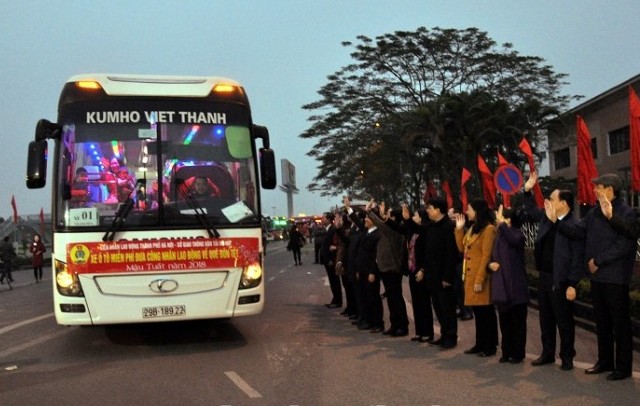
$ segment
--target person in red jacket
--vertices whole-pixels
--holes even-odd
[[[36,283],[39,283],[42,279],[43,269],[43,255],[46,250],[44,245],[41,240],[41,236],[36,233],[33,238],[32,242],[29,249],[33,256],[32,259],[32,264],[34,272],[34,278],[36,279]]]

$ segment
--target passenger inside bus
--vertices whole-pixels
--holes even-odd
[[[88,174],[87,170],[83,167],[78,167],[75,173],[75,177],[74,181],[72,185],[71,194],[71,201],[73,207],[84,207],[90,199],[90,188]]]
[[[146,196],[147,200],[147,207],[151,209],[156,209],[161,201],[166,204],[169,200],[168,194],[168,184],[165,182],[163,182],[163,188],[162,197],[160,197],[159,187],[159,183],[157,179],[154,179],[151,184],[151,188],[147,192]]]
[[[118,168],[117,177],[116,182],[117,180],[118,200],[119,202],[123,202],[127,200],[131,195],[135,188],[135,181],[133,177],[129,172],[129,170],[123,166]]]

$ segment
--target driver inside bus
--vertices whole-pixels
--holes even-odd
[[[205,198],[216,197],[220,196],[220,192],[218,187],[206,177],[202,176],[197,176],[192,184],[191,191],[191,196],[194,198]]]

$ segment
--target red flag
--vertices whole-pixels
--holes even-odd
[[[427,185],[427,190],[429,198],[437,196],[437,190],[435,185],[433,181],[429,181]]]
[[[499,153],[501,152],[497,151],[498,162],[498,166],[508,165],[510,163]]]
[[[437,190],[435,185],[433,181],[428,181],[427,184],[427,188],[424,193],[423,196],[423,200],[425,205],[427,205],[427,201],[431,198],[437,196]]]
[[[633,88],[629,85],[629,105],[630,145],[630,162],[631,168],[632,190],[635,192],[640,192],[640,101]]]
[[[599,175],[595,165],[591,148],[591,137],[587,126],[581,116],[577,115],[576,120],[577,150],[577,194],[578,202],[583,204],[594,205],[596,201],[596,197],[593,185],[591,181]]]
[[[460,196],[462,204],[462,208],[463,212],[466,212],[468,203],[468,200],[467,193],[465,185],[467,181],[471,178],[471,174],[467,169],[463,167],[462,169],[461,180]]]
[[[45,226],[44,219],[44,215],[43,208],[41,208],[39,218],[40,216],[40,230],[41,240],[44,234]]]
[[[529,143],[524,136],[523,137],[519,145],[520,148],[528,158],[529,168],[531,172],[536,172],[535,163],[533,153]],[[534,196],[536,204],[539,208],[544,208],[544,199],[542,191],[539,183],[536,183],[533,189]]]
[[[441,184],[442,189],[444,192],[446,196],[447,204],[448,208],[452,208],[453,206],[453,199],[449,184],[449,182],[445,180]]]
[[[11,204],[13,211],[13,222],[16,223],[17,223],[18,219],[18,215],[17,208],[14,195],[12,195]]]
[[[503,206],[506,208],[511,207],[510,202],[510,195],[503,193],[501,193],[503,202]],[[499,166],[508,165],[509,165],[509,162],[501,155],[499,151],[497,151],[498,162]]]
[[[484,199],[487,201],[489,207],[494,209],[496,202],[496,188],[493,180],[493,176],[491,172],[483,158],[478,153],[477,158],[477,163],[481,178]]]

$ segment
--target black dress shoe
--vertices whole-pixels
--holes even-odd
[[[370,324],[365,322],[362,322],[357,324],[357,328],[360,330],[369,330],[371,329],[371,325]]]
[[[345,309],[345,310],[339,313],[342,316],[349,316],[349,312]]]
[[[472,314],[464,314],[459,318],[463,321],[465,321],[472,320],[474,318]]]
[[[607,376],[607,380],[609,380],[613,381],[625,379],[631,377],[631,373],[629,372],[624,372],[619,370],[615,370]]]
[[[456,341],[450,340],[443,340],[442,344],[440,345],[440,349],[442,350],[446,350],[451,349],[456,347],[457,343]]]
[[[409,340],[412,341],[419,342],[423,342],[422,339],[423,341],[423,336],[419,335],[413,337]]]
[[[444,340],[441,336],[439,339],[431,341],[430,344],[432,345],[439,346],[443,344]]]
[[[429,343],[433,343],[434,342],[434,338],[431,334],[430,336],[422,336],[419,342],[423,343],[425,342]]]
[[[518,364],[522,362],[523,362],[523,358],[510,358],[509,361],[509,363],[514,364]]]
[[[383,331],[382,330],[382,334],[387,335],[391,335],[394,330],[391,328],[388,329]]]
[[[384,328],[382,327],[374,327],[370,329],[370,333],[379,333],[384,332]]]
[[[477,353],[477,355],[480,357],[490,357],[496,355],[496,353],[495,351],[491,352],[487,351],[482,351]]]
[[[540,366],[553,363],[555,362],[555,359],[552,357],[542,355],[531,363],[532,366]]]
[[[503,356],[499,358],[499,363],[506,363],[510,361],[511,359],[511,358],[507,356]]]
[[[464,351],[464,354],[476,354],[480,352],[480,349],[474,346],[475,347],[473,347],[469,349]]]
[[[390,336],[395,337],[403,337],[408,335],[408,331],[409,330],[400,328],[393,330],[390,334]]]
[[[613,371],[613,368],[601,365],[598,361],[594,366],[590,368],[585,370],[585,374],[591,375],[594,374],[600,374],[606,372]]]
[[[573,369],[574,368],[573,361],[571,360],[562,360],[561,366],[560,368],[565,371],[569,371]]]
[[[326,307],[330,309],[339,308],[343,306],[341,305],[340,305],[333,303],[328,303],[330,304],[325,304]]]

